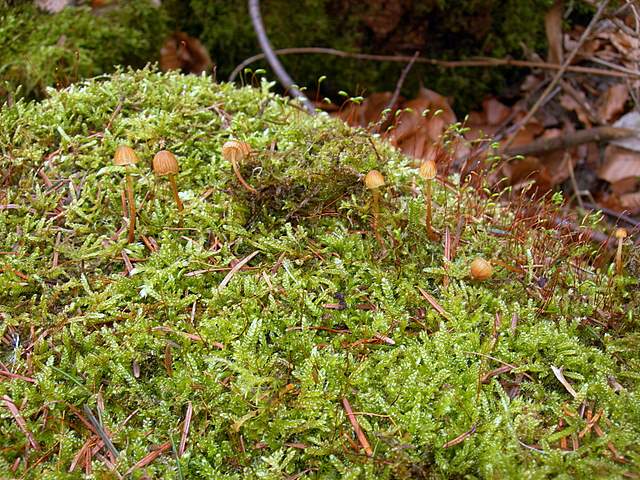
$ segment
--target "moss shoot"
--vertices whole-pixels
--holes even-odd
[[[455,252],[445,262],[444,241],[426,238],[424,201],[412,162],[368,133],[350,128],[324,114],[308,117],[297,105],[270,92],[271,83],[241,89],[209,79],[143,70],[76,84],[39,103],[21,101],[0,111],[0,362],[0,478],[92,478],[370,478],[621,478],[638,472],[640,427],[637,279],[617,274],[598,246],[578,241],[541,221],[533,224],[481,189],[434,183],[433,227],[442,235],[451,234]],[[131,169],[138,212],[135,243],[128,244],[122,168],[111,165],[115,149],[122,143],[134,148],[141,160]],[[176,179],[185,210],[179,213],[167,183],[153,176],[150,160],[161,148],[175,153],[181,167]],[[231,137],[249,143],[254,153],[238,166],[256,194],[242,188],[220,149]],[[361,178],[373,168],[382,171],[379,226],[384,252],[372,232],[370,198]],[[493,277],[481,282],[470,279],[470,263],[479,256],[493,262]],[[346,398],[373,453],[367,456],[345,411]],[[114,451],[101,447],[101,431],[110,438]],[[584,225],[597,229],[597,218],[587,218]]]

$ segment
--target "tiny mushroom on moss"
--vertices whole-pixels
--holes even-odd
[[[437,167],[435,161],[428,159],[421,163],[419,170],[419,175],[424,181],[424,192],[426,212],[425,220],[428,238],[435,240],[436,236],[432,228],[432,182],[437,174]]]
[[[167,176],[169,180],[176,205],[179,211],[183,211],[183,204],[179,197],[175,176],[178,174],[179,170],[178,162],[174,154],[167,150],[161,150],[153,157],[153,171],[158,176]]]
[[[623,270],[622,252],[624,239],[628,236],[626,228],[617,228],[614,235],[618,241],[617,248],[615,264],[616,266],[616,272],[618,275],[622,274]]]
[[[131,147],[125,145],[121,145],[116,148],[113,160],[114,165],[125,167],[125,177],[126,181],[125,192],[127,197],[127,201],[129,209],[129,219],[128,242],[132,244],[135,238],[136,209],[134,195],[133,180],[129,170],[131,166],[135,165],[139,160],[135,152]]]
[[[493,272],[493,268],[490,262],[480,257],[476,257],[472,262],[470,268],[471,277],[476,280],[482,281],[487,279],[491,277]]]
[[[236,140],[230,140],[225,142],[222,148],[222,152],[223,158],[231,163],[235,174],[238,180],[242,185],[246,189],[255,195],[258,191],[247,183],[241,174],[239,166],[239,162],[250,155],[252,150],[248,143]]]
[[[365,187],[371,191],[373,204],[372,207],[373,212],[372,227],[377,240],[382,245],[383,243],[378,230],[379,226],[380,210],[380,188],[385,185],[385,180],[383,175],[379,171],[374,169],[368,172],[364,179]]]

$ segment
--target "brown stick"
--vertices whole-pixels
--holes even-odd
[[[371,447],[355,416],[352,409],[350,403],[345,396],[342,400],[344,409],[355,432],[359,442],[365,452],[367,456],[371,457],[373,454]]]
[[[509,156],[516,156],[520,155],[525,156],[543,154],[554,150],[570,148],[579,145],[592,142],[605,142],[618,139],[628,138],[635,135],[640,135],[640,132],[633,129],[622,128],[606,126],[602,126],[577,131],[556,137],[550,138],[539,139],[528,144],[520,146],[508,148],[504,151],[504,155]]]
[[[428,64],[445,68],[484,67],[494,67],[498,66],[507,67],[534,68],[549,70],[560,70],[564,67],[559,64],[502,58],[479,57],[466,60],[450,61],[418,57],[414,63]],[[278,55],[305,54],[325,54],[343,58],[351,58],[359,60],[378,61],[400,63],[408,63],[413,57],[406,55],[386,55],[355,53],[330,48],[316,47],[293,47],[275,50],[274,53]],[[570,65],[566,67],[566,71],[570,72],[622,78],[635,77],[640,77],[640,72],[630,73],[605,69]],[[265,58],[265,54],[259,53],[246,59],[235,68],[229,78],[231,83],[245,67],[257,61]]]

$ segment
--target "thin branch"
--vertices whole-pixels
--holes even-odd
[[[617,139],[628,138],[639,134],[636,130],[616,127],[604,126],[580,130],[570,133],[561,135],[557,137],[539,139],[530,143],[523,145],[509,148],[504,151],[505,156],[516,156],[520,155],[525,156],[543,154],[554,150],[570,148],[579,145],[592,142],[606,142]]]
[[[408,74],[411,69],[415,63],[419,55],[419,51],[416,51],[411,59],[402,71],[397,83],[392,97],[386,107],[386,108],[390,109],[394,106],[398,99],[402,88]]]
[[[284,68],[274,52],[265,30],[260,10],[259,0],[249,0],[248,4],[251,20],[260,45],[265,57],[283,86],[287,90],[295,97],[300,100],[310,115],[315,115],[315,108],[306,96],[295,86],[293,81]]]
[[[414,63],[427,64],[447,68],[484,67],[514,67],[551,70],[562,70],[564,65],[532,61],[503,58],[477,57],[466,60],[450,61],[421,57],[417,57]],[[407,55],[388,55],[370,54],[349,52],[331,48],[319,47],[292,47],[275,50],[273,53],[277,55],[322,54],[345,58],[370,61],[405,63],[411,61],[412,57]],[[573,65],[569,65],[563,71],[611,77],[626,78],[631,77],[640,78],[640,72],[611,70]],[[249,65],[266,57],[263,52],[252,56],[240,63],[232,72],[229,77],[230,83]]]
[[[526,115],[516,125],[510,137],[502,147],[506,150],[513,142],[521,128],[527,124],[531,120],[538,110],[546,100],[547,96],[552,92],[565,73],[583,44],[589,36],[608,4],[610,0],[605,0],[600,3],[597,11],[587,27],[581,36],[577,44],[568,56],[563,64],[561,69],[557,71],[553,79]]]

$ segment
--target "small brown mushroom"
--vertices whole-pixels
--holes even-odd
[[[139,161],[139,160],[135,152],[131,147],[125,145],[121,145],[117,147],[114,155],[113,162],[116,166],[123,166],[125,169],[125,176],[126,182],[125,191],[127,195],[127,201],[129,208],[129,218],[128,241],[130,243],[134,243],[135,237],[136,209],[134,195],[133,180],[128,169]]]
[[[491,264],[486,260],[480,257],[476,257],[472,262],[470,268],[470,272],[473,279],[482,281],[487,279],[491,277],[493,272],[493,268]]]
[[[419,176],[425,181],[424,190],[426,213],[426,228],[428,237],[433,240],[437,238],[432,228],[432,182],[437,174],[437,170],[436,163],[432,160],[425,160],[421,165],[419,169]]]
[[[616,274],[621,275],[623,271],[622,253],[624,240],[627,236],[627,231],[623,228],[617,228],[615,231],[615,236],[618,241],[616,257]]]
[[[183,204],[179,197],[175,176],[178,174],[179,170],[178,162],[174,154],[167,150],[161,150],[153,157],[153,171],[158,176],[167,176],[169,180],[176,205],[179,211],[183,211]]]
[[[231,163],[235,174],[242,186],[253,194],[257,194],[257,190],[248,184],[242,176],[239,167],[239,162],[251,154],[251,148],[249,144],[236,140],[229,140],[222,146],[222,152],[223,158]]]
[[[371,190],[372,198],[372,208],[373,212],[372,227],[377,240],[383,247],[383,243],[378,228],[379,228],[380,206],[380,188],[385,185],[385,180],[383,175],[377,170],[370,170],[364,178],[364,182],[367,189]]]

